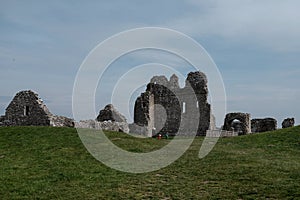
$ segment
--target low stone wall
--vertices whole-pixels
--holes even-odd
[[[59,116],[53,115],[54,116],[49,116],[49,118],[50,124],[46,126],[60,127],[74,127],[75,124],[73,119],[68,118],[63,116]],[[17,125],[13,123],[4,116],[0,116],[0,126],[17,126]]]
[[[57,127],[74,127],[75,125],[74,120],[63,116],[57,116],[55,115],[50,117],[50,126]]]
[[[82,120],[78,122],[75,122],[75,128],[84,128],[100,130],[104,130],[120,132],[129,133],[129,128],[127,123],[123,122],[118,122],[106,121],[100,122],[93,120]]]
[[[258,133],[262,132],[273,131],[277,129],[277,120],[273,118],[266,118],[264,119],[252,119],[251,122],[251,129],[252,133]]]
[[[206,137],[231,137],[238,136],[238,132],[231,131],[219,130],[207,130],[206,135]]]

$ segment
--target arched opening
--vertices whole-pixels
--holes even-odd
[[[196,105],[196,107],[199,108],[199,102],[197,100]]]
[[[224,126],[223,129],[228,131],[232,131],[234,130],[236,131],[241,135],[249,134],[250,132],[250,114],[248,113],[228,113],[225,118],[224,122]]]
[[[239,135],[243,133],[242,124],[242,122],[240,120],[236,119],[234,119],[231,123],[231,128],[233,131],[238,133]]]

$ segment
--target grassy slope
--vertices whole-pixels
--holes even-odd
[[[33,199],[37,198],[42,199],[123,199],[143,199],[147,198],[160,199],[203,199],[207,198],[238,199],[285,199],[300,198],[300,127],[296,127],[269,133],[221,139],[210,154],[201,161],[198,157],[198,152],[203,138],[197,138],[189,150],[178,160],[170,166],[155,172],[144,174],[133,174],[123,173],[109,168],[100,163],[91,156],[83,146],[77,134],[75,129],[65,128],[37,127],[13,127],[9,128],[0,128],[0,199],[11,199],[22,198]],[[149,151],[164,145],[169,141],[150,139],[136,139],[121,133],[108,132],[107,135],[122,148],[136,152]]]

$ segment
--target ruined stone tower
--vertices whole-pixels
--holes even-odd
[[[137,98],[134,109],[134,122],[135,126],[131,126],[132,127],[131,132],[141,132],[135,127],[137,126],[146,128],[144,135],[151,136],[158,134],[164,134],[175,135],[179,134],[184,135],[190,135],[194,134],[201,135],[205,135],[207,130],[211,128],[211,118],[212,118],[210,105],[207,100],[208,96],[207,79],[204,73],[198,71],[196,72],[190,72],[187,77],[185,87],[180,89],[177,75],[172,75],[169,80],[164,76],[154,76],[148,85],[146,91]]]

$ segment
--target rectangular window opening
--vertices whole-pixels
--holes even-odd
[[[182,107],[182,113],[185,113],[186,111],[186,104],[187,103],[183,102]]]
[[[24,106],[24,116],[28,116],[29,114],[29,106]]]

